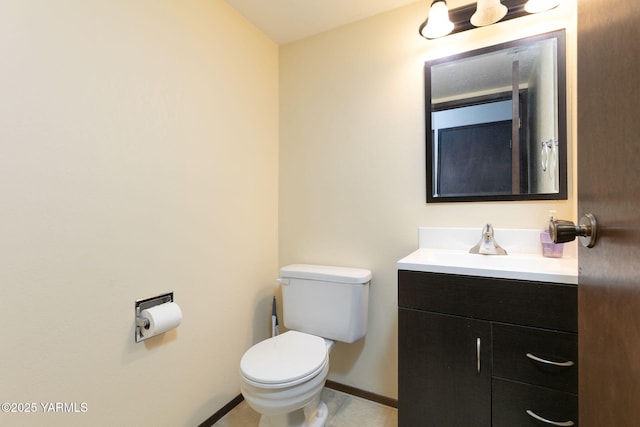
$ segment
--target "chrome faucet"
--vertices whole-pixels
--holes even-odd
[[[486,224],[482,231],[482,235],[481,239],[478,244],[473,247],[469,250],[469,253],[477,254],[490,255],[507,255],[507,251],[498,245],[494,238],[494,232],[493,228],[491,224]]]

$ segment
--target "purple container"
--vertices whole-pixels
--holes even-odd
[[[544,257],[557,258],[561,258],[563,254],[563,249],[564,245],[562,243],[554,244],[551,238],[548,230],[543,230],[540,234],[540,238],[542,250],[542,254]]]

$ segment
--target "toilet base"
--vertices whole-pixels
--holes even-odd
[[[322,402],[319,396],[302,408],[288,413],[268,416],[263,414],[260,419],[259,427],[325,427],[328,417],[328,408],[326,403]]]

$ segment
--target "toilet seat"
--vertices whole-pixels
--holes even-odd
[[[255,345],[245,352],[240,363],[241,373],[245,380],[250,382],[257,386],[269,388],[275,388],[292,386],[304,382],[318,374],[328,364],[328,356],[326,343],[324,339],[320,337],[296,331],[289,331],[263,341]]]

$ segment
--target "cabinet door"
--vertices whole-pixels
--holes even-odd
[[[400,308],[399,313],[399,406],[398,419],[400,427],[482,427],[491,425],[491,356],[490,323],[461,317],[424,312]]]

